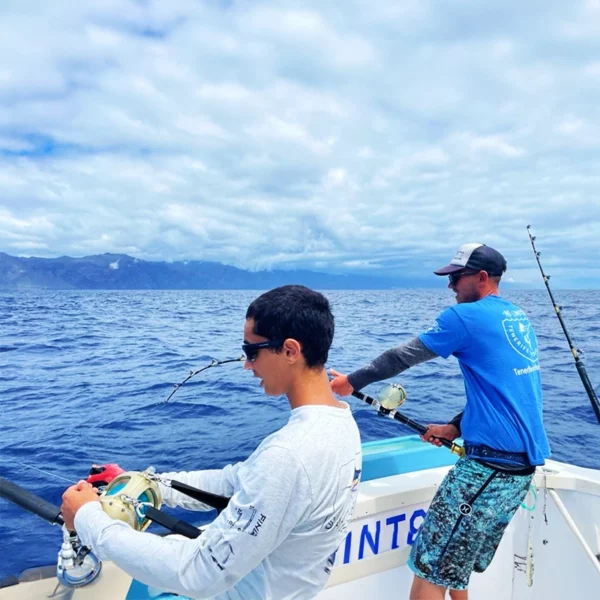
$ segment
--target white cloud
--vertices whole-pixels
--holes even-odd
[[[342,186],[346,183],[348,178],[348,174],[346,170],[342,168],[333,168],[328,171],[325,177],[324,185],[326,189],[329,189]]]
[[[483,5],[477,2],[353,0],[340,4],[309,2],[198,3],[190,0],[152,1],[95,0],[75,5],[59,1],[43,4],[6,2],[0,27],[0,252],[49,256],[102,252],[129,253],[143,259],[205,259],[254,268],[278,266],[418,274],[444,260],[463,242],[479,238],[506,253],[516,284],[536,278],[524,225],[536,225],[548,259],[568,257],[554,267],[567,278],[584,258],[600,253],[599,148],[600,13],[597,1],[545,2],[543,23],[534,7],[513,1]]]
[[[468,142],[469,148],[473,153],[486,152],[510,158],[516,158],[524,155],[525,151],[521,148],[515,146],[506,141],[500,136],[485,136],[481,137],[477,136],[469,137]]]

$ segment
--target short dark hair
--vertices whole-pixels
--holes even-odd
[[[328,299],[320,293],[300,285],[286,285],[271,290],[256,298],[247,309],[246,318],[254,321],[253,330],[255,334],[270,340],[282,340],[293,338],[301,344],[302,352],[308,367],[321,367],[326,363],[334,332],[334,319]]]

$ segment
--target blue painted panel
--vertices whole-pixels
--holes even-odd
[[[363,443],[363,468],[361,480],[366,481],[393,475],[452,465],[456,462],[457,457],[445,448],[439,448],[421,441],[419,436],[414,435]]]

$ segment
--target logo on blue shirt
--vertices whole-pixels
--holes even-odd
[[[524,316],[519,318],[504,319],[502,323],[506,336],[513,350],[531,362],[538,362],[538,350],[537,343],[530,321]]]

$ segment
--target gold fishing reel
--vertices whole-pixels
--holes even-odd
[[[383,386],[380,391],[378,396],[378,400],[380,404],[384,409],[391,410],[397,409],[399,407],[403,404],[407,397],[406,390],[399,384],[395,383],[391,383]]]
[[[162,503],[162,496],[158,484],[152,477],[154,469],[150,468],[142,472],[125,472],[117,476],[109,483],[99,499],[103,509],[111,518],[123,521],[128,524],[136,531],[144,531],[149,525],[151,521],[145,515],[146,508],[150,506],[158,510]]]

